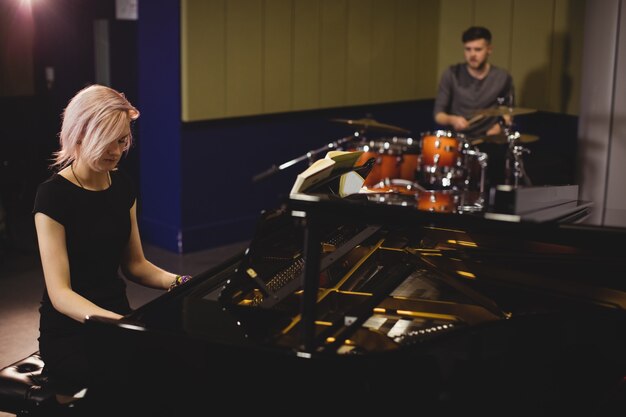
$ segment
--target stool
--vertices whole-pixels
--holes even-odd
[[[45,402],[54,398],[54,393],[48,386],[48,378],[42,374],[44,363],[41,358],[38,351],[36,351],[28,356],[0,370],[0,411],[8,412],[20,416],[32,414]]]

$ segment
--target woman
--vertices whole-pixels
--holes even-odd
[[[137,223],[136,195],[130,179],[116,167],[132,143],[131,122],[139,117],[139,113],[121,93],[102,85],[92,85],[79,91],[64,110],[60,135],[60,150],[56,152],[52,167],[58,171],[38,187],[33,212],[46,287],[40,309],[40,329],[39,346],[46,371],[58,392],[65,394],[57,397],[59,402],[71,401],[72,395],[89,385],[89,368],[84,346],[83,323],[88,316],[100,316],[113,319],[120,319],[131,311],[126,292],[126,283],[118,273],[120,269],[126,278],[147,287],[167,290],[189,279],[161,269],[146,259],[142,249]]]

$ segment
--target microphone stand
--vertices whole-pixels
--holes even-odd
[[[308,160],[310,166],[314,161],[316,155],[326,150],[338,149],[342,145],[353,140],[358,135],[351,135],[337,140],[317,149],[312,150],[296,158],[278,165],[273,165],[268,169],[253,176],[251,181],[257,182],[271,176],[304,160]]]

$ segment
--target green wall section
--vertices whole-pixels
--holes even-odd
[[[410,100],[432,97],[436,89],[437,78],[436,63],[439,5],[438,1],[369,0],[182,0],[182,41],[182,118],[185,122],[231,117]]]
[[[355,0],[181,0],[181,23],[182,121],[194,121],[431,98],[435,96],[439,76],[446,66],[463,60],[461,32],[470,25],[484,25],[492,30],[494,38],[493,64],[509,69],[515,80],[519,106],[575,115],[579,111],[582,46],[585,0]]]

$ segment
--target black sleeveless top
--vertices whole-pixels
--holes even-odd
[[[64,226],[65,231],[72,289],[101,307],[124,315],[131,311],[126,294],[126,284],[119,273],[121,258],[129,241],[131,228],[130,210],[136,198],[136,192],[129,177],[120,171],[111,171],[111,186],[105,190],[95,191],[83,189],[60,175],[54,174],[47,180],[39,185],[35,199],[33,214],[40,212],[50,217]],[[40,335],[69,335],[79,330],[80,323],[56,311],[52,305],[48,293],[44,290],[40,310]]]

